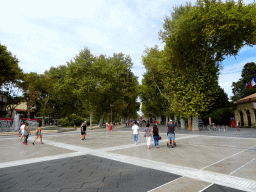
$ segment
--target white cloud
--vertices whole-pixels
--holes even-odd
[[[111,48],[111,43],[109,42],[109,38],[100,31],[94,28],[84,27],[78,27],[77,30],[78,34],[84,39],[80,39],[86,41],[92,44],[96,44],[101,45],[105,48],[103,49],[107,49]]]
[[[256,57],[250,57],[248,58],[244,59],[246,60],[241,61],[238,63],[231,65],[225,66],[223,70],[222,72],[221,70],[221,74],[228,74],[240,72],[241,73],[243,66],[247,63],[252,62],[256,62]]]
[[[72,1],[66,0],[46,0],[42,1],[26,0],[21,1],[19,0],[11,0],[9,1],[5,1],[2,5],[1,13],[2,12],[3,12],[8,15],[17,15],[14,13],[20,14],[26,16],[35,16],[41,18],[48,18],[58,16],[63,16],[67,18],[89,18],[93,17],[99,7],[102,7],[103,5],[104,0],[95,0],[91,1],[73,0]]]
[[[110,56],[114,53],[118,53],[122,52],[127,55],[130,55],[134,64],[133,71],[141,83],[142,75],[145,71],[141,62],[141,57],[145,48],[144,46],[151,47],[158,45],[161,50],[165,45],[158,40],[158,32],[162,27],[165,15],[170,15],[170,11],[174,5],[186,4],[186,0],[178,1],[170,0],[150,1],[146,0],[134,1],[122,0],[118,1],[106,0],[99,0],[89,1],[75,0],[71,1],[63,0],[47,0],[39,2],[30,0],[11,0],[9,1],[3,1],[0,14],[0,18],[6,18],[1,21],[1,27],[0,31],[1,39],[1,44],[5,44],[9,50],[19,58],[21,67],[26,72],[36,72],[41,73],[53,66],[63,65],[77,54],[85,47],[88,47],[94,55],[104,54]],[[255,62],[255,57],[248,56],[248,53],[255,54],[256,48],[245,46],[240,50],[239,55],[246,55],[235,61],[231,61],[227,64],[228,59],[224,61],[224,69],[221,73],[219,80],[220,84],[231,97],[232,94],[231,87],[232,81],[236,81],[240,78],[242,69],[244,64],[251,61]],[[251,1],[243,1],[247,4]]]
[[[229,98],[232,96],[233,96],[232,89],[231,84],[232,86],[232,82],[237,82],[241,77],[241,73],[239,72],[235,72],[237,73],[232,73],[228,74],[228,73],[220,75],[219,78],[219,83],[220,87],[222,87],[226,93],[227,93]]]
[[[232,90],[232,86],[231,88],[233,82],[237,82],[241,77],[242,70],[245,64],[249,62],[256,62],[256,57],[252,57],[248,58],[235,64],[226,66],[224,68],[221,72],[221,73],[219,77],[219,84],[224,90],[228,95],[229,97],[233,96]]]

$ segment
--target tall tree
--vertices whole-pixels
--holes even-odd
[[[169,92],[168,96],[170,100],[170,106],[172,112],[180,116],[185,117],[197,116],[202,112],[207,110],[214,99],[215,92],[218,85],[218,77],[221,67],[221,63],[227,55],[236,55],[245,44],[250,45],[256,44],[256,18],[252,15],[256,15],[256,8],[254,4],[244,5],[240,0],[237,4],[233,1],[228,1],[224,3],[220,1],[198,1],[195,6],[186,8],[179,13],[177,18],[164,22],[166,23],[163,34],[162,39],[166,44],[164,51],[165,51],[168,58],[168,62],[161,62],[158,68],[168,70],[165,72],[163,71],[163,76],[165,76],[165,84],[168,88]]]
[[[8,51],[6,46],[0,44],[0,91],[5,97],[7,101],[7,103],[2,103],[2,101],[0,105],[1,109],[5,104],[6,109],[11,111],[11,117],[13,112],[13,111],[17,104],[20,99],[18,96],[17,91],[19,90],[20,86],[20,82],[23,78],[23,73],[22,69],[18,66],[19,61],[18,60],[10,51]],[[1,112],[3,114],[0,114],[1,115],[6,115]]]
[[[14,83],[18,80],[22,78],[22,74],[23,74],[22,70],[18,65],[19,62],[15,55],[14,57],[11,52],[7,50],[7,47],[3,45],[0,44],[0,87],[5,83],[13,82]]]
[[[249,86],[254,76],[256,76],[256,65],[254,62],[250,62],[245,64],[242,70],[242,75],[241,73],[242,78],[240,78],[237,82],[233,82],[232,85],[232,91],[234,95],[234,96],[231,97],[232,101],[236,101],[254,93],[256,93],[256,89],[255,85],[252,89],[249,89]]]
[[[94,118],[98,120],[103,117],[109,120],[113,117],[113,119],[119,120],[123,117],[132,113],[135,113],[138,108],[136,104],[137,95],[136,88],[138,84],[137,79],[131,71],[132,63],[130,57],[120,53],[108,58],[102,54],[98,57],[92,55],[89,49],[85,48],[67,64],[67,72],[64,78],[64,84],[68,84],[73,94],[78,98],[84,110],[85,114],[93,114]],[[134,109],[133,110],[129,109],[131,105]],[[112,111],[112,116],[110,115],[110,111]]]
[[[30,112],[32,108],[32,107],[36,106],[36,102],[39,97],[40,93],[38,90],[39,82],[38,84],[39,75],[36,73],[32,72],[30,73],[24,74],[24,82],[22,83],[23,91],[24,89],[23,97],[25,101],[27,104],[27,118],[30,119]]]
[[[153,48],[146,48],[145,53],[142,58],[143,64],[146,68],[146,72],[143,76],[142,84],[140,87],[140,96],[142,103],[142,110],[143,114],[147,117],[153,117],[155,118],[163,116],[169,116],[169,99],[167,94],[167,90],[163,80],[165,79],[165,75],[164,77],[162,71],[159,67],[163,61],[164,62],[165,57],[164,59],[163,51],[159,51],[158,47],[156,46]]]

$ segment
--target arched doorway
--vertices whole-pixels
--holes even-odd
[[[248,121],[248,126],[251,127],[251,118],[249,110],[246,110],[246,113]]]
[[[240,113],[240,117],[241,119],[240,126],[244,126],[243,114],[241,110]]]

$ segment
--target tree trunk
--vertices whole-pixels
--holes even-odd
[[[45,118],[43,116],[42,123],[42,127],[45,127]]]
[[[192,130],[195,131],[199,131],[198,122],[198,117],[193,117],[192,120]]]
[[[30,119],[30,106],[28,101],[27,103],[27,112],[28,110],[27,117],[29,121]]]
[[[90,129],[92,129],[92,111],[90,114]]]
[[[180,120],[181,124],[181,129],[185,129],[185,119],[181,118]]]

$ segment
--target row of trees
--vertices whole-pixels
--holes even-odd
[[[50,70],[46,71],[42,74],[33,73],[23,74],[21,70],[15,71],[20,75],[13,78],[5,79],[1,80],[1,85],[6,85],[11,83],[23,90],[23,97],[15,97],[17,103],[17,98],[21,101],[26,101],[28,106],[28,117],[30,117],[30,109],[36,106],[37,114],[44,117],[49,116],[55,119],[66,118],[65,123],[68,118],[70,123],[74,123],[70,118],[83,120],[76,116],[89,117],[97,122],[104,119],[110,121],[119,121],[124,118],[135,118],[141,104],[137,102],[138,93],[137,89],[138,85],[137,77],[130,71],[133,64],[130,57],[123,54],[124,53],[115,54],[111,57],[106,57],[105,55],[95,56],[91,53],[89,49],[85,48],[77,55],[65,65],[50,68]],[[16,68],[18,65],[18,60],[10,54],[7,57],[16,59],[14,63]],[[1,72],[5,76],[7,75],[1,68]],[[4,62],[8,67],[11,63]],[[10,69],[5,69],[9,71]]]
[[[159,38],[165,45],[163,51],[156,47],[146,49],[141,59],[147,71],[143,76],[142,85],[138,85],[137,77],[131,72],[132,64],[130,57],[123,54],[114,54],[111,58],[104,55],[94,56],[87,47],[65,65],[54,67],[42,74],[31,73],[22,75],[22,71],[18,66],[18,60],[7,51],[5,46],[0,46],[1,75],[0,80],[1,86],[11,82],[16,86],[22,87],[24,91],[24,97],[30,109],[36,104],[38,112],[41,116],[51,116],[55,118],[69,117],[77,115],[85,117],[92,116],[95,121],[102,119],[116,119],[135,117],[140,105],[136,100],[139,94],[143,104],[142,111],[147,117],[154,117],[174,115],[181,118],[204,116],[204,117],[221,109],[223,113],[228,114],[227,110],[231,111],[227,96],[218,84],[218,77],[222,68],[221,63],[227,56],[236,56],[239,50],[245,45],[256,45],[256,8],[255,4],[244,5],[242,1],[228,1],[224,2],[213,0],[198,0],[194,6],[190,3],[174,8],[171,17],[166,16],[164,21],[163,28],[159,33]],[[241,95],[238,89],[243,85],[238,82],[234,88],[234,99]],[[8,69],[9,65],[14,69]]]
[[[159,50],[158,47],[147,48],[143,57],[143,64],[146,69],[140,90],[143,104],[142,109],[143,113],[150,116],[160,116],[166,114],[172,114],[178,117],[185,118],[196,117],[212,113],[208,110],[218,104],[218,100],[224,97],[225,105],[220,104],[219,107],[230,108],[227,96],[218,84],[218,77],[222,68],[221,63],[227,56],[235,56],[244,45],[256,45],[256,18],[252,15],[256,15],[256,8],[255,4],[244,5],[242,1],[228,1],[224,2],[218,1],[199,0],[193,7],[190,2],[175,8],[170,17],[166,16],[164,21],[163,28],[159,33],[159,37],[165,44],[164,50]],[[150,114],[153,110],[154,114]]]

